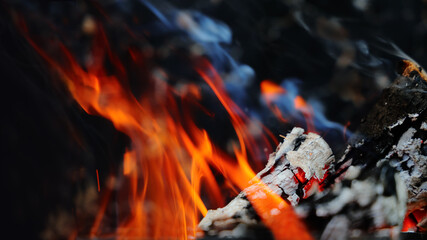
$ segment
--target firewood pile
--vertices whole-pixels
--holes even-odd
[[[362,121],[359,130],[353,137],[345,152],[339,157],[334,156],[329,146],[319,135],[312,133],[305,134],[303,129],[295,128],[289,133],[270,156],[266,167],[256,175],[275,193],[279,195],[293,206],[298,216],[306,222],[313,235],[321,239],[357,239],[369,236],[398,238],[403,224],[415,231],[424,232],[427,227],[426,209],[427,203],[427,145],[425,144],[427,135],[427,83],[420,68],[414,68],[415,64],[404,60],[402,73],[389,88],[385,89],[377,103]],[[245,238],[256,238],[261,231],[263,223],[245,194],[257,185],[250,185],[225,207],[215,210],[210,210],[198,225],[208,236]]]

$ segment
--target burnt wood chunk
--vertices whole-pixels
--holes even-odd
[[[256,178],[260,179],[275,193],[279,195],[293,205],[296,206],[301,198],[309,196],[312,192],[309,185],[313,182],[317,182],[324,178],[326,173],[325,166],[329,166],[334,160],[333,152],[328,145],[319,135],[312,133],[304,134],[304,130],[300,128],[294,128],[285,138],[283,142],[277,147],[276,152],[270,154],[268,162],[265,168],[257,174]],[[244,190],[225,207],[214,210],[209,210],[207,214],[200,222],[199,227],[202,230],[209,236],[238,237],[247,237],[250,228],[256,226],[262,226],[262,222],[246,196],[245,190]],[[253,184],[248,189],[257,185]],[[248,226],[244,229],[242,225]]]
[[[350,141],[346,151],[336,161],[328,144],[318,135],[311,133],[305,134],[303,129],[295,128],[286,136],[284,140],[270,156],[266,168],[256,175],[272,190],[293,205],[297,214],[304,219],[313,236],[322,239],[333,239],[399,236],[404,218],[416,213],[418,218],[414,231],[426,230],[427,188],[427,83],[420,69],[411,71],[403,69],[402,73],[389,88],[385,89],[376,104],[362,121],[359,128]],[[262,222],[246,197],[244,190],[231,202],[222,209],[210,210],[199,226],[208,236],[233,237],[247,237],[248,231],[242,231],[242,225],[251,226],[262,226]]]
[[[359,237],[367,233],[380,236],[397,236],[400,231],[405,215],[417,211],[424,212],[424,216],[417,224],[418,230],[425,229],[426,219],[425,215],[427,204],[427,156],[426,152],[427,128],[427,82],[416,71],[408,76],[399,76],[389,88],[384,90],[379,100],[367,116],[362,122],[358,132],[353,136],[346,151],[337,163],[330,170],[330,174],[324,182],[326,190],[315,194],[301,203],[295,210],[306,219],[310,229],[321,235],[322,239],[326,239],[331,235],[331,231],[342,231],[346,229],[349,237]],[[337,215],[341,219],[347,219],[339,222],[340,226],[333,225],[338,224]],[[345,222],[346,226],[341,226]]]

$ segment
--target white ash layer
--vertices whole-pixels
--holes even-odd
[[[276,152],[271,154],[265,168],[256,175],[256,179],[260,179],[265,184],[275,193],[287,200],[293,205],[296,206],[302,197],[311,193],[304,192],[304,184],[299,181],[295,175],[300,168],[304,172],[307,183],[311,178],[322,179],[327,171],[327,167],[334,161],[334,157],[331,148],[319,135],[312,133],[304,134],[303,128],[294,128],[276,148]],[[249,231],[233,231],[242,224],[247,226],[262,225],[259,221],[257,215],[250,202],[246,197],[246,193],[244,189],[240,194],[225,207],[214,210],[209,210],[207,214],[199,224],[199,228],[204,231],[207,235],[220,237],[244,237]],[[254,192],[253,188],[257,188],[257,181],[254,180],[249,183],[253,184],[247,188]],[[297,194],[302,192],[303,196]],[[257,197],[262,198],[262,195]],[[239,236],[238,233],[243,233]]]

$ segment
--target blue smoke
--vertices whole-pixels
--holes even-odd
[[[249,66],[237,62],[229,53],[227,49],[232,43],[233,36],[231,30],[225,23],[211,18],[197,11],[184,10],[180,10],[160,0],[155,1],[142,0],[138,0],[158,18],[159,22],[154,23],[151,27],[153,34],[181,33],[203,49],[203,54],[209,57],[212,64],[218,72],[222,75],[226,89],[234,101],[243,109],[248,109],[248,95],[247,88],[252,84],[255,77],[255,71]],[[286,118],[299,123],[305,122],[304,115],[294,107],[294,99],[299,93],[298,85],[302,82],[297,79],[285,79],[281,85],[287,92],[274,99],[273,102],[280,110]],[[312,107],[314,112],[313,117],[314,128],[319,131],[335,130],[339,131],[343,131],[344,127],[340,124],[328,120],[324,114],[323,108],[320,102],[314,99],[310,99],[307,101]],[[267,108],[266,103],[261,96],[261,104],[264,108],[260,110],[251,109],[247,113],[256,118],[262,119]],[[351,134],[347,131],[346,136]]]

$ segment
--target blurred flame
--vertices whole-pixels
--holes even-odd
[[[268,106],[272,112],[277,118],[279,120],[282,122],[287,122],[279,108],[273,103],[273,100],[277,98],[281,94],[285,94],[286,90],[275,83],[269,80],[263,80],[260,85],[260,89]]]
[[[265,80],[261,82],[260,86],[261,92],[267,95],[267,97],[274,97],[278,95],[278,94],[282,94],[286,93],[286,90],[275,83],[269,80]]]
[[[288,204],[257,179],[249,161],[261,166],[260,162],[254,162],[259,157],[261,149],[268,145],[268,137],[262,136],[261,143],[251,135],[248,126],[249,119],[227,94],[221,78],[209,61],[202,58],[194,69],[212,90],[229,115],[238,141],[233,144],[234,157],[231,157],[214,146],[205,130],[198,127],[188,114],[182,114],[180,108],[187,112],[185,97],[192,94],[196,100],[202,97],[197,85],[188,84],[181,90],[173,88],[166,83],[167,74],[160,70],[142,80],[148,83],[142,99],[137,99],[130,90],[126,81],[126,70],[111,50],[101,26],[91,54],[93,61],[84,70],[64,46],[60,44],[60,49],[65,59],[64,63],[56,62],[30,39],[28,40],[44,59],[61,75],[73,97],[87,113],[101,116],[111,121],[116,129],[126,134],[131,140],[131,145],[124,154],[122,174],[125,179],[119,187],[114,184],[108,184],[101,190],[102,198],[98,213],[90,232],[90,238],[105,236],[102,225],[113,190],[118,192],[119,198],[126,202],[128,213],[124,211],[125,216],[119,216],[120,221],[113,235],[118,239],[126,239],[130,237],[159,238],[178,238],[182,239],[195,238],[200,217],[206,215],[207,209],[201,195],[202,187],[206,188],[206,200],[214,207],[224,206],[224,195],[215,176],[215,172],[221,173],[224,178],[240,189],[247,188],[250,180],[255,181],[267,198],[260,201],[251,191],[247,191],[248,197],[267,226],[269,226],[277,239],[309,239],[309,235]],[[104,59],[110,59],[116,71],[114,75],[108,75],[103,67]],[[282,93],[285,91],[270,84],[264,85],[272,93]],[[141,64],[137,50],[130,50],[130,56],[136,63]],[[282,209],[276,214],[275,209]]]
[[[270,190],[263,182],[258,179],[254,179],[255,183],[250,187],[245,190],[246,194],[252,205],[263,221],[263,222],[272,232],[276,239],[291,239],[308,240],[312,239],[305,225],[299,220],[297,215],[294,212],[289,204],[279,196]]]
[[[309,132],[315,132],[314,124],[313,119],[313,110],[311,106],[300,96],[298,94],[294,100],[294,107],[304,115],[304,118],[306,122],[307,130]]]
[[[275,116],[279,120],[283,122],[288,122],[285,117],[284,113],[280,109],[274,102],[276,100],[280,97],[284,95],[289,94],[286,89],[273,82],[269,80],[263,80],[260,85],[261,94],[267,105]],[[314,125],[313,116],[314,112],[312,106],[305,101],[301,96],[297,95],[293,100],[294,105],[294,109],[299,112],[303,115],[306,122],[307,132],[316,132]]]

